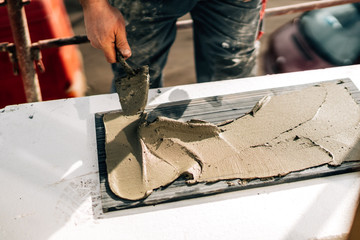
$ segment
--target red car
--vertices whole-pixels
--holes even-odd
[[[326,8],[307,12],[291,22],[284,25],[274,32],[270,37],[268,50],[265,54],[264,61],[265,72],[269,74],[290,72],[339,66],[355,64],[360,63],[360,3],[355,3]]]

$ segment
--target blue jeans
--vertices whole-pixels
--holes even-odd
[[[132,57],[128,59],[128,63],[134,67],[145,65],[149,65],[150,71],[150,88],[162,87],[162,71],[166,63],[170,48],[176,38],[176,22],[178,18],[190,12],[193,22],[193,31],[197,82],[205,82],[237,78],[250,76],[251,72],[255,65],[255,43],[259,29],[260,21],[261,0],[109,0],[111,4],[119,8],[123,14],[127,24],[126,28],[129,44],[132,50]],[[116,76],[125,74],[120,64],[113,64],[112,68]]]

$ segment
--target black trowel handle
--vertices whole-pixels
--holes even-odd
[[[123,67],[127,74],[133,76],[136,74],[134,70],[129,66],[122,55],[119,50],[115,47],[116,57],[116,61],[120,63]]]

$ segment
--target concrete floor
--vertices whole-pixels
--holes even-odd
[[[186,84],[191,84],[196,82],[195,77],[192,37],[192,29],[187,29],[183,30],[179,30],[177,36],[176,40],[170,51],[167,64],[164,70],[164,86],[172,86]],[[113,77],[110,66],[106,61],[101,51],[93,48],[90,44],[78,45],[83,56],[85,72],[88,87],[87,90],[87,95],[92,95],[108,93],[110,88],[111,82]],[[289,14],[291,15],[277,16],[278,17],[265,18],[265,33],[261,40],[261,43],[259,59],[259,69],[258,76],[263,74],[261,70],[262,66],[261,62],[263,53],[266,51],[267,42],[270,34],[281,25],[300,14]],[[83,21],[83,16],[81,7],[77,1],[71,0],[64,0],[73,28],[75,35],[86,34]],[[299,3],[307,1],[299,0],[294,0],[290,1],[286,0],[270,0],[268,3],[267,8]],[[188,19],[188,16],[183,17]]]

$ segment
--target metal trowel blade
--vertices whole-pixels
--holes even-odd
[[[146,106],[148,97],[149,85],[149,66],[144,66],[134,70],[134,74],[129,74],[125,77],[115,79],[115,84],[117,92],[119,96],[121,106],[124,114],[127,115],[134,115],[143,112]]]

